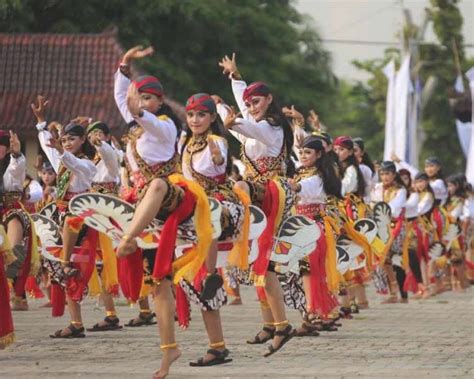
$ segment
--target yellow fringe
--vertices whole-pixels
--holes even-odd
[[[244,207],[244,218],[242,227],[242,231],[239,236],[239,240],[234,242],[234,246],[229,255],[228,260],[228,264],[234,266],[238,267],[243,270],[247,270],[249,266],[248,261],[249,240],[250,218],[250,211],[249,206],[251,202],[250,198],[246,192],[238,188],[234,188],[235,193]]]
[[[98,274],[97,269],[94,265],[94,270],[89,281],[88,285],[89,293],[88,295],[92,297],[98,296],[102,293]]]
[[[16,260],[16,258],[12,251],[10,243],[4,228],[1,224],[0,226],[0,235],[2,239],[3,243],[0,246],[0,254],[3,254],[4,262],[5,266],[8,266]]]
[[[406,227],[406,233],[405,238],[402,245],[402,266],[404,270],[408,270],[409,268],[409,255],[410,235],[412,227],[412,224],[408,224]]]
[[[275,183],[278,189],[278,209],[275,221],[275,224],[274,235],[277,233],[280,225],[283,220],[282,219],[284,215],[283,214],[285,207],[286,198],[286,194],[283,188],[278,180],[274,180]]]
[[[382,259],[383,257],[385,246],[385,245],[379,237],[376,237],[372,242],[371,246],[373,252],[377,258]]]
[[[119,284],[118,276],[117,261],[116,255],[115,255],[111,240],[104,233],[99,233],[99,245],[102,252],[103,268],[101,273],[102,285],[105,291],[109,293]]]
[[[30,215],[26,210],[22,204],[21,206],[28,218],[30,223],[31,251],[31,259],[29,276],[36,276],[40,269],[41,265],[40,259],[40,255],[38,249],[38,237],[35,230],[34,223]]]
[[[210,215],[210,211],[208,199],[203,188],[196,183],[185,179],[182,175],[174,174],[169,177],[170,182],[174,184],[181,182],[186,183],[189,189],[196,198],[196,204],[194,214],[194,224],[198,241],[196,245],[191,248],[188,252],[173,262],[174,279],[174,283],[178,284],[181,279],[192,281],[204,262],[209,251],[212,240],[212,227]]]
[[[329,216],[323,216],[325,233],[326,243],[326,255],[325,266],[327,278],[327,282],[329,289],[333,293],[337,293],[339,289],[340,278],[340,274],[337,270],[337,258],[336,243],[333,230],[333,226],[337,222]]]
[[[14,332],[12,332],[2,337],[0,337],[0,345],[4,346],[5,347],[15,342],[16,338]]]
[[[140,300],[142,298],[148,297],[152,292],[152,286],[148,284],[145,284],[143,280],[139,295]]]

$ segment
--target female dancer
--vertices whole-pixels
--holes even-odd
[[[366,206],[363,201],[366,191],[366,184],[357,159],[354,154],[354,143],[351,137],[345,136],[339,136],[334,142],[334,151],[338,155],[342,168],[342,188],[341,193],[345,200],[345,206],[343,210],[348,220],[345,225],[346,232],[349,232],[352,223],[359,218],[364,218],[366,211]],[[344,296],[342,298],[342,313],[346,316],[349,312],[348,305],[351,313],[358,313],[359,309],[368,308],[368,302],[364,286],[369,278],[369,274],[367,268],[362,268],[355,270],[350,270],[345,275],[345,279],[348,285],[348,293],[350,304],[346,304],[348,299]],[[370,254],[370,247],[365,239],[361,239],[366,242],[364,248],[366,255]],[[354,299],[357,298],[357,305]],[[369,258],[366,262],[369,263]],[[350,233],[355,237],[357,236]]]
[[[181,354],[175,339],[174,323],[175,311],[175,302],[173,294],[173,282],[177,285],[182,279],[192,282],[206,259],[207,254],[211,246],[211,237],[212,233],[208,200],[204,191],[199,185],[185,180],[181,176],[171,175],[176,169],[177,157],[176,146],[178,131],[175,123],[163,114],[157,117],[147,109],[153,109],[157,112],[158,103],[162,104],[163,99],[156,96],[158,88],[156,78],[138,81],[130,86],[126,98],[122,98],[125,84],[131,82],[119,72],[116,81],[116,100],[123,116],[139,124],[139,134],[131,134],[126,156],[130,168],[134,167],[133,178],[135,186],[133,195],[141,198],[135,212],[130,226],[117,249],[117,255],[124,257],[134,253],[137,248],[136,238],[155,217],[164,221],[159,246],[156,252],[155,262],[152,268],[153,292],[163,355],[160,369],[155,374],[154,378],[163,378],[167,376],[171,365]],[[196,246],[174,261],[174,254],[178,224],[188,220],[193,214],[197,238]],[[210,361],[224,363],[228,361],[223,337],[218,333],[214,336],[219,342],[212,346],[209,354],[196,364],[204,365]],[[139,89],[151,83],[156,97],[150,97],[148,92],[139,93]],[[131,49],[138,54],[143,54],[141,48]],[[215,321],[218,317],[218,313],[210,316]],[[177,290],[178,301],[181,293]]]
[[[221,122],[216,110],[216,106],[213,99],[208,94],[200,93],[190,97],[186,104],[187,125],[190,131],[182,147],[182,170],[185,178],[196,182],[203,187],[208,196],[218,199],[222,204],[221,226],[222,230],[219,240],[237,240],[239,236],[244,237],[239,242],[243,248],[236,253],[248,255],[248,237],[246,242],[245,237],[248,233],[248,223],[244,227],[244,232],[240,233],[244,217],[244,208],[238,196],[232,189],[232,185],[227,175],[228,153],[227,141],[222,136]],[[190,364],[194,366],[206,366],[224,363],[230,361],[227,357],[229,353],[225,346],[220,318],[219,309],[208,302],[213,298],[205,294],[205,287],[201,293],[199,302],[209,338],[211,350],[208,351],[206,356]],[[209,254],[213,258],[206,261],[206,271],[211,272],[215,270],[217,255],[217,240],[213,240]],[[249,198],[241,193],[240,197],[244,196],[243,202],[249,204]],[[191,287],[188,282],[186,287]]]
[[[461,216],[463,211],[463,207],[467,197],[465,177],[462,175],[453,175],[447,178],[448,190],[449,195],[445,207],[448,215],[449,223],[457,224],[461,230]],[[462,242],[460,238],[457,238],[451,245],[448,254],[451,264],[451,278],[453,290],[461,291],[468,286],[466,281],[467,279],[465,275],[465,266]]]
[[[64,329],[56,331],[50,338],[81,338],[85,336],[82,321],[80,302],[82,299],[84,290],[91,276],[95,262],[96,239],[88,239],[86,226],[72,224],[74,217],[68,214],[68,202],[74,195],[88,191],[91,186],[92,181],[97,169],[90,159],[93,155],[93,150],[86,138],[86,131],[82,126],[72,123],[65,126],[61,131],[58,140],[47,128],[44,112],[48,102],[41,96],[37,96],[37,104],[32,104],[32,109],[37,119],[38,136],[42,148],[58,176],[57,195],[56,203],[58,211],[56,219],[62,228],[62,239],[63,243],[62,258],[63,273],[66,278],[66,297],[71,319],[70,325]],[[76,244],[89,252],[84,252],[88,255],[87,264],[76,264],[71,261],[71,257]]]
[[[260,81],[247,85],[242,79],[236,65],[234,53],[231,60],[227,55],[219,62],[224,74],[229,75],[235,99],[242,114],[242,119],[232,110],[219,103],[218,112],[225,121],[225,126],[242,144],[242,160],[246,167],[244,181],[236,182],[235,187],[249,194],[252,203],[260,207],[267,217],[267,227],[259,239],[259,252],[258,257],[252,268],[251,278],[257,286],[265,328],[247,343],[260,344],[273,339],[266,356],[272,355],[292,338],[294,331],[286,316],[282,289],[269,258],[274,236],[283,218],[288,215],[294,203],[292,191],[284,177],[286,169],[291,162],[288,158],[293,146],[293,136],[291,128],[275,102],[269,87]]]
[[[405,290],[404,292],[405,273],[405,269],[408,269],[408,256],[403,256],[404,248],[404,243],[406,235],[405,210],[407,198],[407,191],[397,172],[395,164],[390,161],[384,161],[380,164],[379,175],[381,182],[376,184],[372,193],[372,202],[378,202],[382,201],[390,205],[393,226],[390,238],[385,248],[385,255],[383,263],[383,267],[388,277],[390,296],[382,303],[394,303],[398,302],[397,289],[400,293],[402,303],[406,303],[409,299]]]
[[[165,178],[176,171],[179,158],[175,145],[179,134],[180,122],[171,109],[164,101],[164,90],[162,85],[156,77],[150,76],[141,76],[131,81],[131,63],[137,59],[141,59],[154,53],[153,47],[135,46],[126,52],[115,75],[114,96],[118,108],[123,118],[129,127],[128,140],[124,162],[126,168],[123,177],[120,197],[133,204],[143,197],[151,181],[155,178],[161,177]],[[148,300],[148,290],[153,283],[149,268],[154,266],[155,249],[143,251],[144,280],[138,301],[140,308],[139,315],[125,326],[133,327],[155,324],[154,315],[150,308]],[[131,114],[127,100],[127,93],[129,89],[134,93],[128,98],[134,102],[133,109],[137,114]],[[161,183],[161,190],[166,192],[167,186]],[[137,269],[131,269],[132,273]]]
[[[366,186],[365,191],[364,200],[367,205],[370,201],[370,195],[374,182],[375,167],[369,155],[365,149],[365,145],[362,138],[358,137],[353,139],[354,145],[354,154],[356,158],[359,163],[359,167],[363,175]]]
[[[27,278],[30,274],[35,275],[39,268],[39,258],[36,249],[34,245],[35,241],[34,229],[27,213],[21,203],[23,195],[23,185],[26,175],[26,161],[25,157],[21,152],[20,141],[15,133],[0,130],[0,172],[2,176],[0,183],[1,223],[4,225],[10,243],[17,260],[7,273],[8,277],[13,278],[13,284],[15,295],[13,299],[13,310],[27,310],[28,306],[26,298],[25,286]]]
[[[295,178],[288,181],[297,194],[297,213],[305,215],[317,221],[324,233],[320,238],[316,250],[302,261],[300,265],[300,270],[302,277],[308,315],[296,332],[296,336],[313,336],[318,335],[317,330],[331,330],[327,322],[323,325],[315,325],[317,320],[321,324],[328,319],[328,315],[337,305],[337,301],[334,295],[339,289],[339,275],[336,269],[336,257],[335,242],[332,225],[328,211],[331,207],[337,209],[334,199],[341,198],[341,182],[335,173],[333,162],[326,154],[322,140],[316,137],[309,136],[302,143],[300,154],[301,167],[297,171]]]
[[[116,150],[110,143],[111,136],[109,127],[104,123],[100,121],[89,123],[87,130],[88,140],[96,150],[93,162],[96,166],[97,172],[93,179],[91,191],[106,194],[118,195],[118,184],[120,180],[119,165],[119,156]],[[115,330],[123,328],[119,323],[114,304],[113,295],[118,295],[117,260],[110,239],[105,235],[100,232],[98,236],[100,249],[100,255],[102,262],[100,273],[102,288],[96,290],[100,292],[106,312],[106,316],[104,320],[87,329],[92,332],[99,331]],[[96,275],[92,278],[96,279]]]

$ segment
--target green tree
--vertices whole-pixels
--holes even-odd
[[[170,95],[183,103],[189,95],[198,92],[218,93],[229,101],[233,101],[228,80],[221,75],[217,62],[223,55],[235,52],[242,74],[247,81],[263,80],[270,84],[281,103],[292,103],[307,111],[316,102],[323,117],[329,113],[335,91],[334,79],[330,66],[330,55],[323,48],[318,34],[307,25],[304,17],[298,13],[289,0],[243,0],[239,1],[221,0],[89,0],[85,1],[67,0],[0,0],[0,29],[4,32],[99,33],[111,25],[118,26],[119,38],[125,49],[137,44],[152,44],[158,52],[142,64],[146,71],[159,77]]]

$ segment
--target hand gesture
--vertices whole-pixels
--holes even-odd
[[[122,64],[128,65],[132,59],[141,59],[150,55],[154,53],[154,47],[150,46],[144,49],[142,45],[138,45],[128,50],[125,54],[122,59]]]
[[[302,128],[304,125],[304,117],[300,112],[295,109],[294,105],[292,105],[291,108],[285,107],[282,108],[282,112],[285,116],[297,121],[297,125],[301,126]]]
[[[92,132],[89,137],[89,140],[92,145],[96,146],[100,146],[102,145],[102,141],[100,137],[97,133]]]
[[[295,192],[297,192],[298,188],[298,184],[295,179],[290,178],[288,179],[287,180],[287,181],[291,189]]]
[[[37,104],[33,103],[31,105],[32,110],[37,120],[37,124],[45,121],[45,115],[44,115],[47,104],[48,105],[49,101],[44,99],[46,98],[45,97],[41,95],[37,95]]]
[[[401,159],[395,154],[397,153],[392,152],[390,158],[391,156],[391,159],[392,161],[397,163],[401,162]]]
[[[36,157],[35,162],[33,167],[38,171],[41,171],[43,166],[43,156],[40,154],[39,153]]]
[[[89,126],[91,119],[90,117],[84,116],[78,116],[72,120],[71,119],[71,123],[77,124],[82,126],[85,128],[87,128]]]
[[[10,150],[11,154],[15,157],[17,157],[21,155],[21,144],[18,138],[17,134],[10,130]]]
[[[53,136],[49,139],[49,143],[45,146],[55,149],[61,154],[65,153],[64,152],[64,150],[58,138],[57,138]]]
[[[228,113],[224,121],[224,126],[227,130],[232,128],[236,123],[236,119],[241,116],[240,112],[238,113],[236,113],[235,109],[232,105],[231,107],[229,107]]]
[[[141,103],[140,98],[138,91],[133,83],[129,86],[127,94],[127,102],[128,108],[133,117],[139,117],[141,112],[140,103]]]
[[[213,140],[211,135],[208,135],[207,140],[209,148],[211,152],[211,155],[213,163],[218,166],[223,164],[224,163],[224,159],[222,155],[222,153],[219,147],[215,141]]]
[[[47,127],[49,132],[56,138],[59,139],[59,135],[63,127],[59,122],[55,121],[49,123]]]
[[[319,117],[315,112],[314,110],[310,110],[309,112],[308,121],[312,130],[318,132],[321,130],[320,122],[319,121]]]
[[[221,103],[225,103],[224,102],[220,96],[213,94],[215,95],[211,95],[211,97],[216,105]]]
[[[223,68],[223,74],[226,75],[238,72],[235,56],[235,53],[233,53],[231,58],[230,58],[226,55],[223,57],[221,61],[219,61],[218,65]]]

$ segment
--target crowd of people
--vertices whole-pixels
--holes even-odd
[[[361,138],[342,136],[333,139],[321,125],[314,111],[306,118],[292,106],[280,108],[270,87],[262,82],[246,83],[238,69],[234,55],[224,57],[218,63],[231,85],[237,109],[225,103],[220,96],[197,92],[186,101],[186,119],[183,124],[164,100],[163,84],[154,76],[131,77],[131,62],[153,54],[153,48],[135,47],[126,52],[115,74],[114,99],[129,129],[120,141],[113,138],[108,125],[90,115],[71,115],[72,120],[64,125],[47,119],[49,101],[40,95],[32,106],[44,159],[37,164],[37,177],[26,174],[26,160],[16,134],[0,130],[0,200],[3,226],[0,230],[0,348],[14,341],[13,311],[28,311],[28,296],[47,296],[45,307],[52,307],[52,316],[61,316],[67,307],[70,317],[69,325],[50,334],[52,339],[81,338],[87,336],[81,314],[81,301],[88,295],[101,295],[106,317],[86,331],[95,332],[122,329],[113,301],[120,294],[139,305],[139,314],[125,325],[131,327],[158,325],[162,362],[154,378],[164,378],[181,352],[175,337],[175,325],[188,326],[191,302],[200,307],[210,349],[191,366],[211,366],[233,361],[226,345],[219,310],[231,296],[233,306],[241,305],[240,290],[241,285],[254,285],[260,304],[263,326],[248,344],[268,344],[263,356],[271,356],[294,337],[316,337],[321,332],[334,332],[353,314],[369,308],[365,288],[372,282],[385,304],[406,303],[411,299],[425,299],[447,290],[464,291],[474,279],[473,235],[474,225],[474,192],[462,173],[444,177],[440,160],[435,157],[428,158],[421,172],[394,155],[391,161],[372,162]],[[72,213],[68,205],[75,196],[86,193],[108,194],[135,206],[133,216],[117,245],[107,235],[84,223],[84,218]],[[301,215],[320,232],[314,234],[314,248],[289,268],[273,258],[292,249],[286,242],[274,243],[283,222],[293,215]],[[35,228],[35,214],[42,215],[59,227],[61,246],[45,255],[41,237]],[[139,243],[149,224],[160,220],[158,248],[141,249]],[[177,254],[178,228],[193,230],[193,246]],[[258,236],[252,237],[252,205],[262,211],[267,223]],[[209,197],[220,203],[219,234],[214,233]],[[301,326],[293,327],[287,320],[287,307],[301,311]],[[230,134],[241,144],[241,157],[231,157],[228,143]],[[376,235],[356,226],[363,219],[378,229]],[[218,264],[221,249],[228,244],[226,265]]]

